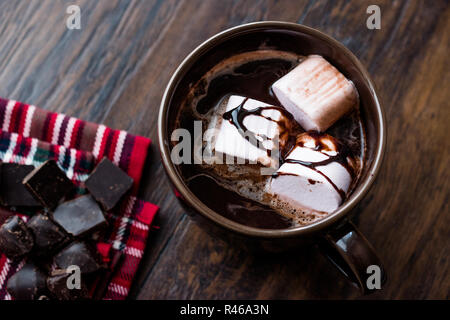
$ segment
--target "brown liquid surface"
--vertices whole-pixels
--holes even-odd
[[[303,57],[294,54],[272,50],[261,50],[238,55],[220,63],[206,74],[193,86],[178,115],[176,127],[188,129],[192,134],[194,120],[202,120],[204,131],[207,127],[213,113],[226,97],[232,94],[248,97],[276,106],[281,105],[271,90],[272,84],[300,63]],[[288,218],[268,205],[267,197],[261,189],[268,177],[258,176],[258,168],[245,170],[250,179],[241,179],[242,175],[236,168],[231,168],[226,165],[215,165],[211,167],[193,164],[183,164],[178,167],[189,188],[199,199],[209,207],[229,219],[242,224],[255,227],[269,229],[281,229],[302,224],[307,224],[323,217],[323,215],[303,217],[300,222]],[[326,132],[340,140],[359,161],[360,167],[364,153],[364,132],[358,111],[355,111],[341,119]],[[245,192],[236,191],[236,185],[242,185]],[[233,117],[231,113],[226,117]]]

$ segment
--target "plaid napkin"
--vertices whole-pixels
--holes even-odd
[[[147,236],[154,217],[158,210],[158,206],[136,198],[143,167],[150,142],[147,138],[131,135],[124,131],[114,130],[107,127],[43,110],[34,106],[0,98],[0,159],[4,162],[10,162],[38,166],[48,159],[55,160],[77,187],[79,195],[86,193],[84,182],[98,161],[106,156],[135,180],[130,195],[114,210],[106,214],[111,226],[104,244],[100,247],[104,254],[122,250],[124,256],[109,284],[104,299],[125,299],[127,295],[145,248]],[[0,253],[0,300],[11,298],[6,289],[7,280],[23,266],[24,262],[12,262]],[[7,216],[13,213],[0,209],[0,222]]]

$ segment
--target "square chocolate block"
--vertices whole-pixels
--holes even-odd
[[[1,176],[0,180],[1,186],[1,196],[3,205],[7,206],[32,207],[42,206],[32,195],[22,183],[23,180],[35,167],[31,165],[21,165],[13,163],[3,163],[1,166]]]
[[[107,212],[116,206],[116,205],[126,192],[132,187],[133,179],[117,166],[108,159],[107,158],[103,158],[90,175],[85,183],[86,187],[93,196],[102,206]]]
[[[54,257],[54,262],[58,268],[62,269],[66,269],[70,266],[78,266],[83,274],[92,273],[102,268],[101,263],[100,257],[95,250],[83,242],[74,242],[65,248]]]
[[[60,300],[83,300],[89,298],[88,290],[85,282],[81,278],[80,284],[80,288],[73,288],[69,289],[67,283],[69,279],[68,279],[72,274],[69,269],[58,269],[53,271],[47,279],[47,287],[50,292],[55,299]]]
[[[74,190],[75,186],[70,179],[68,179],[64,171],[62,171],[54,160],[48,160],[42,164],[42,165],[35,169],[24,178],[23,183],[34,196],[44,206],[51,209],[55,208],[59,204],[60,200]]]
[[[34,236],[35,244],[33,249],[33,253],[38,257],[48,256],[55,252],[68,238],[62,229],[46,215],[40,213],[35,215],[28,221],[27,226]]]
[[[0,207],[0,226],[9,218],[15,214],[13,211],[10,211],[3,207]]]
[[[27,227],[24,221],[18,216],[12,216],[6,220],[4,224],[0,228],[0,252],[4,253],[8,258],[12,260],[17,259],[21,257],[30,252],[34,244],[33,236]]]
[[[46,286],[46,275],[35,265],[31,263],[27,263],[23,268],[12,276],[9,280],[7,284],[7,290],[15,300],[36,300],[47,293]]]
[[[69,234],[75,237],[82,237],[93,233],[107,226],[107,222],[100,207],[92,197],[91,195],[84,195],[73,200],[62,203],[57,207],[53,213],[53,220],[57,223]]]

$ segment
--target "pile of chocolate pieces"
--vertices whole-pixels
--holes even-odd
[[[7,290],[14,299],[21,300],[49,299],[72,300],[93,298],[100,299],[106,291],[107,285],[121,256],[112,256],[109,263],[105,263],[96,247],[96,242],[106,236],[108,222],[103,213],[114,208],[132,187],[133,179],[105,157],[99,163],[84,183],[89,194],[77,196],[75,186],[72,182],[53,160],[47,161],[38,167],[8,163],[0,163],[0,193],[2,205],[23,212],[28,212],[30,216],[27,222],[17,215],[11,216],[0,226],[0,251],[13,261],[27,260],[22,269],[12,276],[7,283]],[[76,278],[69,279],[77,270],[81,275],[77,287]],[[97,288],[91,291],[87,288]],[[73,280],[73,285],[68,284]]]

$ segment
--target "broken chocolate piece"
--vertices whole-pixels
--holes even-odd
[[[75,186],[70,179],[67,178],[66,174],[62,171],[54,160],[48,160],[28,174],[23,180],[23,183],[39,202],[44,206],[52,209],[56,207],[62,198],[66,196],[75,189]]]
[[[15,300],[33,300],[38,299],[42,296],[46,294],[46,277],[44,273],[37,267],[33,264],[27,263],[23,268],[12,276],[9,280],[7,284],[7,290]]]
[[[58,269],[53,271],[47,279],[47,286],[53,297],[59,300],[77,300],[88,299],[89,295],[87,287],[81,276],[79,288],[74,287],[69,289],[69,284],[72,284],[69,278],[72,274],[70,270],[62,269]]]
[[[16,215],[7,219],[4,224],[0,228],[0,252],[4,253],[8,258],[13,260],[21,257],[31,251],[34,243],[33,236],[27,227],[25,223],[20,217]]]
[[[85,195],[70,201],[63,203],[56,208],[53,214],[53,219],[68,233],[75,237],[81,237],[92,233],[106,226],[107,222],[100,207],[90,195]]]
[[[74,265],[79,267],[82,273],[91,273],[96,271],[101,268],[100,260],[97,253],[84,242],[73,242],[54,257],[54,262],[58,268],[62,269],[66,269],[70,266]]]
[[[22,183],[22,181],[30,172],[34,170],[34,166],[30,165],[21,165],[13,163],[3,163],[1,173],[1,193],[2,203],[6,206],[27,206],[36,207],[41,205],[32,195]]]
[[[6,209],[2,207],[0,207],[0,226],[10,217],[14,215],[15,215],[15,213]]]
[[[55,252],[60,246],[67,238],[66,234],[62,231],[60,227],[55,223],[47,216],[43,214],[37,214],[30,219],[27,224],[28,227],[31,231],[34,236],[35,241],[35,245],[33,249],[34,254],[40,257],[49,255]]]
[[[108,159],[107,158],[103,158],[90,175],[85,183],[86,187],[93,196],[102,206],[104,210],[108,211],[115,207],[124,194],[132,187],[133,179],[117,166]]]

